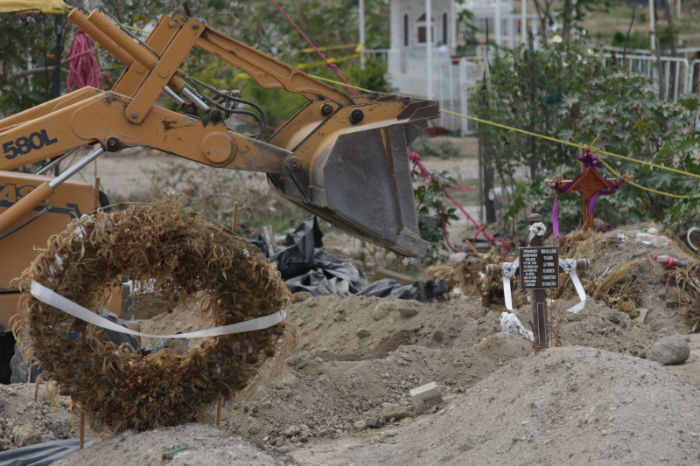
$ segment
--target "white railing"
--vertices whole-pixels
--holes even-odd
[[[481,69],[473,58],[463,57],[457,59],[441,60],[436,67],[439,72],[434,81],[435,88],[433,93],[434,97],[439,103],[441,109],[465,115],[469,115],[469,98],[473,93],[474,86],[481,75]],[[472,134],[473,126],[468,119],[442,112],[439,121],[440,126],[453,131],[458,131],[462,135]]]
[[[692,86],[692,75],[688,61],[684,58],[663,56],[658,58],[651,55],[622,55],[610,53],[604,53],[602,57],[604,66],[607,66],[612,60],[616,66],[646,75],[658,84],[660,79],[663,84],[663,97],[677,102],[678,96],[683,93],[691,92]]]
[[[700,94],[700,59],[695,59],[690,63],[687,84],[687,91],[695,93]]]
[[[388,61],[388,56],[390,49],[366,49],[364,52],[365,57],[373,59],[376,61],[384,63]]]
[[[685,59],[690,60],[698,58],[700,58],[700,47],[690,47],[686,48],[681,48],[677,50],[678,53],[683,55]]]
[[[647,49],[634,49],[615,46],[606,46],[608,45],[602,47],[604,51],[608,52],[623,53],[638,55],[653,55],[654,51]],[[677,49],[678,55],[687,60],[691,60],[698,57],[700,53],[700,47],[687,47]],[[662,53],[670,53],[671,51],[667,49],[662,51]]]
[[[624,47],[614,46],[610,46],[606,45],[601,48],[606,52],[609,52],[631,54],[640,55],[650,55],[652,52],[648,49],[635,49],[629,48],[625,49]]]

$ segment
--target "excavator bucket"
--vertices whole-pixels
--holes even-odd
[[[407,147],[424,129],[428,120],[438,116],[438,106],[436,102],[409,98],[374,94],[348,108],[343,108],[313,131],[297,147],[288,147],[297,158],[297,162],[287,163],[287,174],[268,174],[271,184],[287,198],[351,234],[407,256],[417,256],[425,252],[427,243],[420,238],[415,208]],[[341,124],[346,118],[358,122],[352,125]],[[317,144],[314,137],[326,138]],[[307,144],[312,154],[304,150]]]

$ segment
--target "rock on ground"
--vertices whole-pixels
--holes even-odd
[[[646,358],[658,362],[664,365],[675,365],[684,363],[690,355],[690,349],[689,345],[681,335],[671,335],[660,339],[653,345],[647,353]]]
[[[88,448],[55,462],[51,466],[92,466],[97,464],[106,466],[129,465],[158,466],[162,465],[175,466],[196,465],[219,466],[279,466],[294,464],[291,460],[265,452],[260,446],[211,425],[195,423],[139,433],[129,432],[113,436],[97,442]],[[169,455],[166,454],[183,446],[187,447]]]

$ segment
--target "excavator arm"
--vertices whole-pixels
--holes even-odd
[[[0,237],[53,195],[57,187],[73,174],[104,152],[134,146],[150,147],[215,167],[263,172],[282,195],[355,235],[406,255],[420,255],[425,243],[419,238],[406,150],[408,144],[439,111],[435,102],[390,95],[349,96],[236,40],[207,27],[195,18],[172,14],[162,18],[145,43],[136,42],[102,14],[94,10],[88,18],[75,8],[68,17],[128,67],[110,91],[84,88],[0,121],[0,170],[8,170],[55,157],[80,146],[92,143],[96,149],[56,178],[42,183],[0,214]],[[192,47],[201,48],[247,73],[263,88],[281,88],[304,96],[310,101],[265,142],[229,130],[224,123],[225,115],[188,84],[189,79],[180,68]],[[199,108],[196,115],[173,112],[155,104],[164,91],[182,105],[189,102]]]

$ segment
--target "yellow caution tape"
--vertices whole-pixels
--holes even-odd
[[[489,125],[539,138],[574,147],[578,147],[578,143],[571,142],[529,131],[494,122],[454,112],[447,110],[441,109],[441,112]],[[691,177],[700,178],[700,174],[691,173],[686,171],[653,163],[614,153],[597,148],[591,147],[593,152],[648,166],[664,170]]]
[[[69,9],[68,5],[64,4],[62,0],[14,0],[10,1],[4,0],[0,0],[0,13],[25,12],[39,12],[49,14],[64,14]]]
[[[354,48],[359,51],[358,47],[361,48],[361,44],[348,44],[344,45],[340,45],[323,47],[320,47],[317,49],[323,51],[328,50],[332,50],[345,49]],[[316,51],[312,48],[304,48],[299,50],[300,52],[305,53],[311,53]]]
[[[651,188],[646,187],[638,184],[631,181],[627,181],[627,185],[628,184],[638,189],[669,197],[679,199],[700,199],[700,195],[696,195],[692,196],[688,195],[679,195],[671,193],[661,191]],[[621,179],[622,176],[616,170],[603,160],[599,159],[604,166],[614,175]]]
[[[458,117],[468,119],[480,123],[531,136],[572,147],[579,147],[580,144],[525,130],[483,119],[447,110],[440,109],[441,112]],[[614,153],[593,147],[591,143],[591,150],[596,153],[659,169],[668,171],[682,175],[696,178],[700,178],[700,174],[693,173],[682,170],[653,163]],[[678,199],[700,199],[700,195],[680,195],[657,190],[652,188],[648,188],[633,182],[629,180],[628,184],[633,187],[660,195]],[[348,87],[345,83],[317,76],[312,77],[327,82],[342,86]],[[615,176],[622,177],[608,164],[601,160],[605,167],[609,169]],[[356,86],[351,86],[361,91],[370,93],[373,91]],[[594,143],[599,139],[596,137],[593,142]]]
[[[314,62],[298,64],[296,67],[298,69],[305,69],[312,68],[318,66],[324,65],[327,63],[323,61],[316,61]],[[328,62],[333,63],[339,63],[347,61],[359,57],[360,56],[357,54],[336,58],[327,58]]]

